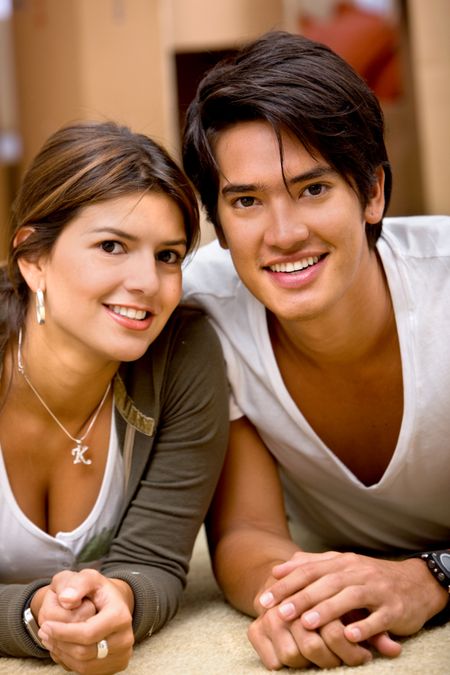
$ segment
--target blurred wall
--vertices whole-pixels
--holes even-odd
[[[168,136],[168,128],[160,100],[164,77],[160,0],[20,0],[14,12],[14,29],[17,79],[21,124],[24,146],[23,164],[27,164],[49,134],[64,123],[79,119],[103,119],[111,117],[163,140]]]
[[[415,92],[415,102],[422,169],[425,212],[450,214],[450,34],[450,0],[409,0],[409,29],[412,70]]]
[[[24,164],[28,162],[48,135],[60,125],[71,120],[113,118],[128,124],[134,129],[148,133],[176,151],[178,139],[173,60],[175,51],[185,50],[214,49],[244,40],[280,24],[282,17],[282,1],[276,0],[262,3],[258,0],[229,0],[220,4],[202,0],[66,0],[19,0],[14,11],[14,28],[16,63],[22,133],[24,141]]]
[[[225,0],[218,2],[211,0],[168,0],[167,5],[170,9],[172,20],[171,30],[174,48],[178,51],[193,51],[228,48],[253,38],[271,29],[281,28],[284,22],[284,7],[283,0]]]
[[[18,131],[19,126],[16,93],[14,57],[12,34],[12,0],[0,0],[0,254],[1,258],[6,247],[7,222],[9,214],[9,207],[14,191],[14,184],[15,167],[20,156],[20,137]]]

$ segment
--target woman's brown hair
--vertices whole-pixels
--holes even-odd
[[[182,213],[186,230],[188,252],[196,247],[200,237],[198,206],[191,184],[182,171],[161,146],[146,136],[112,122],[85,122],[65,126],[49,137],[27,171],[12,207],[9,244],[8,265],[0,270],[0,350],[12,334],[16,333],[23,324],[29,300],[29,289],[20,272],[18,265],[19,257],[34,260],[50,252],[62,230],[86,206],[136,192],[162,192],[174,201]],[[24,226],[31,226],[34,231],[15,247],[16,233]]]

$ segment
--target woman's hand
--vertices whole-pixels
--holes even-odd
[[[74,621],[56,618],[58,611],[54,611],[54,618],[50,618],[51,612],[47,612],[41,621],[42,606],[39,616],[40,627],[39,636],[54,660],[67,669],[91,675],[107,675],[124,670],[127,666],[132,653],[134,638],[132,628],[132,614],[134,607],[134,597],[131,589],[123,580],[109,579],[94,570],[87,569],[80,572],[62,572],[54,576],[49,588],[54,594],[61,609],[73,617],[73,613],[79,613],[86,610],[87,602],[91,603],[96,612],[88,618]],[[107,655],[103,658],[98,658],[98,643],[107,640]]]
[[[55,592],[51,586],[40,587],[34,595],[31,602],[31,609],[33,614],[37,619],[39,627],[45,620],[66,622],[68,623],[85,621],[96,614],[96,610],[94,604],[89,598],[85,597],[77,607],[67,608],[61,605]]]

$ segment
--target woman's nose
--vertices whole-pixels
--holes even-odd
[[[125,274],[125,286],[128,291],[151,296],[155,294],[159,289],[160,285],[160,281],[156,262],[153,256],[142,256],[131,258]]]

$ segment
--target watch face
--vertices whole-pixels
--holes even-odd
[[[450,576],[450,553],[441,553],[438,558],[441,565],[446,571]]]

